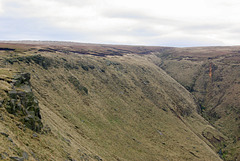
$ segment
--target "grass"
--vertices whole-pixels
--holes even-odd
[[[240,73],[239,58],[239,54],[236,52],[239,47],[227,47],[215,48],[208,47],[210,48],[184,48],[173,52],[169,55],[174,55],[174,59],[159,56],[164,59],[161,67],[171,76],[185,87],[189,87],[191,93],[195,96],[201,107],[204,107],[204,111],[202,111],[202,116],[210,122],[215,127],[228,138],[226,145],[223,149],[227,150],[229,154],[224,154],[224,160],[235,160],[240,154],[237,152],[232,152],[236,149],[240,150],[238,145],[239,141],[234,142],[234,138],[238,138],[240,134],[238,129],[239,121],[238,117],[239,113],[239,92],[240,87],[238,78]],[[209,78],[209,67],[211,63],[213,67],[212,72],[212,79]],[[218,149],[218,145],[216,145],[216,149]],[[234,109],[234,112],[230,111]]]
[[[36,138],[32,136],[32,132],[26,128],[25,132],[17,127],[14,121],[14,116],[10,117],[10,113],[2,112],[8,121],[1,122],[0,127],[9,131],[14,139],[19,144],[19,148],[31,154],[31,150],[41,160],[65,160],[69,157],[78,160],[84,157],[94,161],[98,156],[104,160],[220,160],[216,153],[210,148],[211,144],[207,139],[202,136],[202,132],[210,127],[214,130],[210,131],[216,136],[222,135],[197,113],[197,106],[191,94],[177,82],[158,66],[162,60],[154,54],[146,55],[140,55],[144,50],[141,48],[125,46],[121,47],[115,46],[111,50],[117,51],[128,50],[129,54],[126,53],[121,56],[93,56],[95,51],[102,49],[101,53],[110,48],[109,46],[83,46],[84,50],[88,49],[90,54],[80,55],[70,51],[71,47],[66,47],[64,52],[61,53],[62,47],[54,47],[59,50],[56,52],[38,52],[38,48],[45,48],[45,45],[35,46],[36,49],[29,51],[27,45],[21,48],[22,52],[26,57],[31,56],[36,52],[41,55],[41,59],[45,60],[45,56],[49,61],[47,68],[45,68],[37,61],[27,63],[18,59],[11,65],[8,64],[11,70],[19,70],[31,73],[31,82],[33,91],[39,102],[43,123],[51,128],[52,133],[48,134],[41,134]],[[185,69],[190,72],[189,68],[197,69],[200,67],[198,63],[185,61],[182,65],[181,69]],[[189,75],[185,74],[182,78],[186,78],[181,82],[190,83],[195,83],[190,80],[198,74],[192,71]],[[88,90],[87,94],[84,94],[74,87],[80,85]],[[73,46],[74,50],[81,49],[81,46]],[[160,48],[149,48],[147,50],[159,50]],[[68,82],[71,77],[75,78],[72,83]],[[166,69],[177,62],[171,64],[167,64]],[[17,44],[12,46],[17,47],[22,45]],[[185,111],[190,111],[187,116]],[[8,143],[2,142],[7,147]],[[12,155],[12,150],[7,152]],[[6,52],[4,56],[9,57]],[[132,54],[136,51],[139,54]],[[173,74],[177,72],[171,70]],[[173,69],[179,65],[175,65]]]
[[[12,90],[11,89],[11,84],[10,86],[9,81],[11,81],[12,76],[13,78],[13,73],[15,73],[11,70],[13,69],[4,68],[0,68],[0,101],[2,101],[7,98],[6,91]]]

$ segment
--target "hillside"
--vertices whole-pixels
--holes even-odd
[[[224,150],[220,153],[225,153],[226,159],[232,160],[236,157],[240,158],[240,121],[239,117],[240,111],[240,92],[240,47],[218,47],[192,48],[176,49],[157,55],[162,58],[163,62],[160,66],[163,69],[176,80],[180,83],[194,95],[201,109],[201,115],[215,127],[228,137],[228,141],[224,143]]]
[[[0,130],[0,152],[2,159],[13,159],[46,160],[202,160],[228,160],[239,159],[239,138],[239,128],[237,116],[239,109],[239,87],[238,54],[232,55],[232,50],[228,53],[215,54],[215,50],[219,52],[223,49],[213,49],[205,57],[201,50],[195,55],[188,51],[198,51],[194,48],[184,49],[160,47],[121,46],[59,42],[1,42],[0,47],[0,79],[1,83]],[[216,68],[218,62],[223,64],[226,62],[231,64],[227,69],[223,66]],[[210,59],[212,75],[209,82],[209,63]],[[227,105],[232,107],[226,114]],[[208,53],[208,48],[204,48],[204,52]],[[219,101],[220,93],[223,101]],[[218,84],[214,82],[218,77]],[[231,143],[234,136],[235,142]],[[224,94],[221,88],[224,87]],[[232,87],[233,82],[236,86]]]

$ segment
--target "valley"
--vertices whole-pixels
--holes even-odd
[[[240,160],[240,101],[240,47],[214,47],[182,48],[115,45],[85,44],[69,42],[13,41],[13,42],[0,42],[0,145],[0,159],[11,159],[15,158],[27,160],[145,160],[167,160],[171,161],[186,160],[213,160]]]

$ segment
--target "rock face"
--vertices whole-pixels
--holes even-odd
[[[40,108],[39,110],[38,102],[34,96],[31,88],[30,79],[30,74],[28,73],[22,73],[15,76],[12,82],[12,90],[8,92],[9,96],[9,99],[7,103],[6,110],[10,113],[15,115],[19,117],[21,122],[25,124],[28,128],[37,132],[40,132],[43,126],[43,125],[41,121]]]

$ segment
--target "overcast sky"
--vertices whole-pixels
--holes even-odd
[[[174,46],[195,46],[230,45],[240,45],[240,0],[0,0],[0,40],[47,40],[74,41],[88,43],[122,44],[141,45]]]

